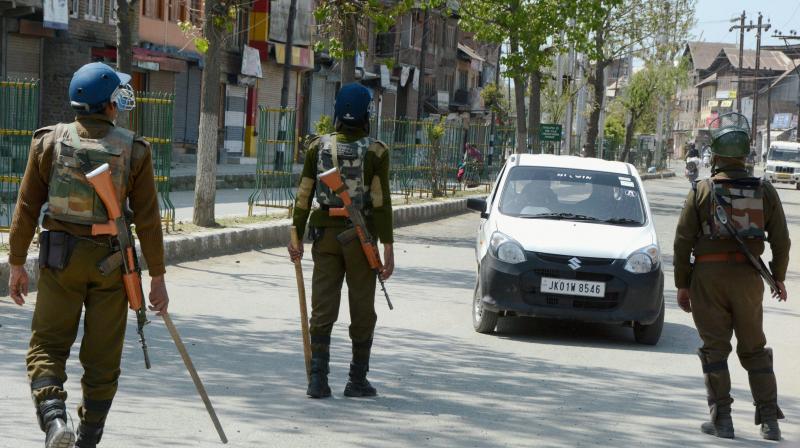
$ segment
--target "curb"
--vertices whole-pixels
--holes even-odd
[[[288,244],[291,220],[286,219],[267,223],[246,225],[242,227],[212,230],[190,235],[166,235],[164,239],[164,247],[165,263],[168,265],[255,250],[278,247]],[[401,227],[445,218],[467,212],[466,203],[468,199],[463,198],[431,203],[401,206],[393,210],[394,227]],[[38,254],[31,250],[25,268],[30,278],[31,291],[35,290],[39,277]],[[8,296],[9,265],[6,259],[0,262],[0,296]],[[139,257],[144,269],[146,268],[144,257]]]

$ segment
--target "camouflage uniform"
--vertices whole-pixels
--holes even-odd
[[[785,217],[778,194],[772,185],[754,180],[742,182],[747,176],[743,163],[727,160],[730,164],[719,167],[711,181],[698,183],[688,196],[677,226],[674,248],[675,287],[690,289],[692,315],[703,344],[699,352],[704,373],[712,424],[720,425],[720,419],[725,419],[726,435],[714,434],[723,437],[733,437],[733,428],[730,422],[731,385],[727,359],[732,349],[730,341],[734,332],[737,338],[737,354],[743,367],[748,371],[751,389],[756,409],[756,424],[783,417],[777,403],[777,390],[771,350],[767,348],[762,321],[764,284],[757,271],[748,263],[727,231],[717,220],[714,211],[716,192],[732,223],[753,254],[759,257],[764,251],[764,242],[769,241],[773,256],[773,273],[777,281],[784,281],[788,265],[790,241]],[[713,430],[712,426],[703,425],[705,433]],[[693,254],[695,263],[689,261]]]
[[[63,269],[41,268],[29,350],[26,360],[34,400],[37,405],[48,399],[65,400],[66,362],[78,332],[82,311],[84,311],[84,333],[79,355],[84,371],[82,381],[83,399],[78,411],[82,425],[102,427],[117,389],[127,316],[127,304],[119,267],[103,276],[97,266],[113,252],[108,237],[92,237],[90,224],[107,221],[104,207],[82,175],[81,158],[68,125],[57,125],[35,131],[10,231],[10,264],[19,266],[25,263],[29,246],[35,231],[42,206],[47,203],[43,224],[51,241],[49,246],[52,251],[55,237],[69,245]],[[78,116],[73,126],[91,166],[109,161],[112,167],[112,176],[123,201],[127,200],[151,276],[163,275],[164,269],[161,223],[149,144],[129,131],[118,129],[104,114]]]
[[[302,236],[310,216],[309,236],[313,240],[312,253],[314,264],[312,283],[312,309],[310,321],[310,332],[312,347],[312,367],[327,372],[331,331],[338,317],[343,282],[347,281],[351,319],[350,332],[353,354],[353,363],[367,369],[377,317],[374,306],[376,275],[370,267],[357,239],[341,242],[337,238],[350,224],[343,218],[329,216],[328,209],[342,206],[341,200],[323,184],[317,180],[317,175],[334,167],[338,167],[354,201],[364,212],[370,232],[386,245],[393,242],[391,197],[389,193],[389,152],[383,143],[370,139],[360,130],[321,136],[311,142],[308,148],[292,221]],[[318,208],[311,210],[315,196]]]

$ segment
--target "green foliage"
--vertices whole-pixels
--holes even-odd
[[[317,27],[317,34],[314,49],[318,52],[326,52],[332,57],[338,59],[355,56],[345,51],[341,33],[347,24],[368,23],[373,25],[377,33],[388,32],[400,17],[416,7],[423,9],[443,7],[445,0],[425,0],[421,1],[407,0],[400,0],[389,2],[378,0],[319,0],[313,12]],[[357,47],[366,50],[367,42],[359,42]]]
[[[320,135],[329,134],[334,132],[334,127],[332,118],[328,115],[322,115],[318,121],[314,125],[314,131],[316,135]]]
[[[505,120],[507,116],[508,106],[508,102],[503,92],[504,89],[493,83],[491,83],[484,86],[481,94],[485,107],[492,111],[500,117],[501,121]]]
[[[198,52],[202,54],[206,54],[209,48],[209,44],[208,39],[202,37],[198,37],[194,39],[195,48],[196,47],[198,51]]]
[[[442,116],[438,122],[432,122],[427,126],[426,130],[429,140],[435,145],[437,145],[440,139],[444,136],[445,130],[445,120]]]
[[[606,119],[605,123],[604,134],[606,140],[619,144],[623,141],[625,134],[625,130],[624,117],[620,114],[609,114]]]

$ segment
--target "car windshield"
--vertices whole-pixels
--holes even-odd
[[[800,162],[800,151],[796,150],[782,149],[776,149],[774,148],[770,150],[768,160],[774,161],[791,162]]]
[[[605,223],[619,225],[644,225],[645,217],[642,199],[637,182],[632,176],[601,172],[564,168],[516,166],[511,169],[504,186],[499,208],[501,213],[510,216],[535,219],[561,219]]]

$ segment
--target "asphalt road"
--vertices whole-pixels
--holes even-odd
[[[671,269],[672,232],[689,183],[679,178],[646,183],[659,232],[667,277],[667,316],[662,340],[656,348],[636,345],[629,328],[527,319],[501,320],[498,335],[480,335],[471,329],[470,310],[475,271],[473,238],[479,217],[472,214],[399,230],[396,244],[397,272],[387,284],[396,308],[390,313],[380,296],[376,297],[379,321],[370,376],[381,396],[359,401],[342,397],[349,359],[346,303],[333,336],[331,382],[335,398],[321,401],[306,399],[294,271],[281,248],[170,266],[167,277],[172,298],[171,312],[215,405],[233,447],[624,447],[773,446],[758,437],[745,371],[731,358],[737,442],[724,442],[699,433],[698,426],[707,415],[700,364],[694,350],[700,345],[690,317],[676,307]],[[145,371],[130,315],[120,387],[101,447],[211,447],[221,445],[162,322],[156,320],[147,327],[153,369]],[[25,375],[24,361],[33,302],[20,309],[3,298],[0,305],[0,447],[42,447]],[[765,298],[765,325],[769,343],[774,349],[781,405],[786,414],[783,446],[800,447],[800,429],[795,422],[800,413],[800,353],[796,318],[800,318],[800,273],[794,260],[789,278],[790,300],[784,305]],[[74,417],[80,395],[77,345],[68,364],[69,406]],[[800,230],[800,191],[781,190],[793,234]],[[306,262],[306,281],[310,285],[310,262]],[[796,245],[792,260],[800,259]]]

